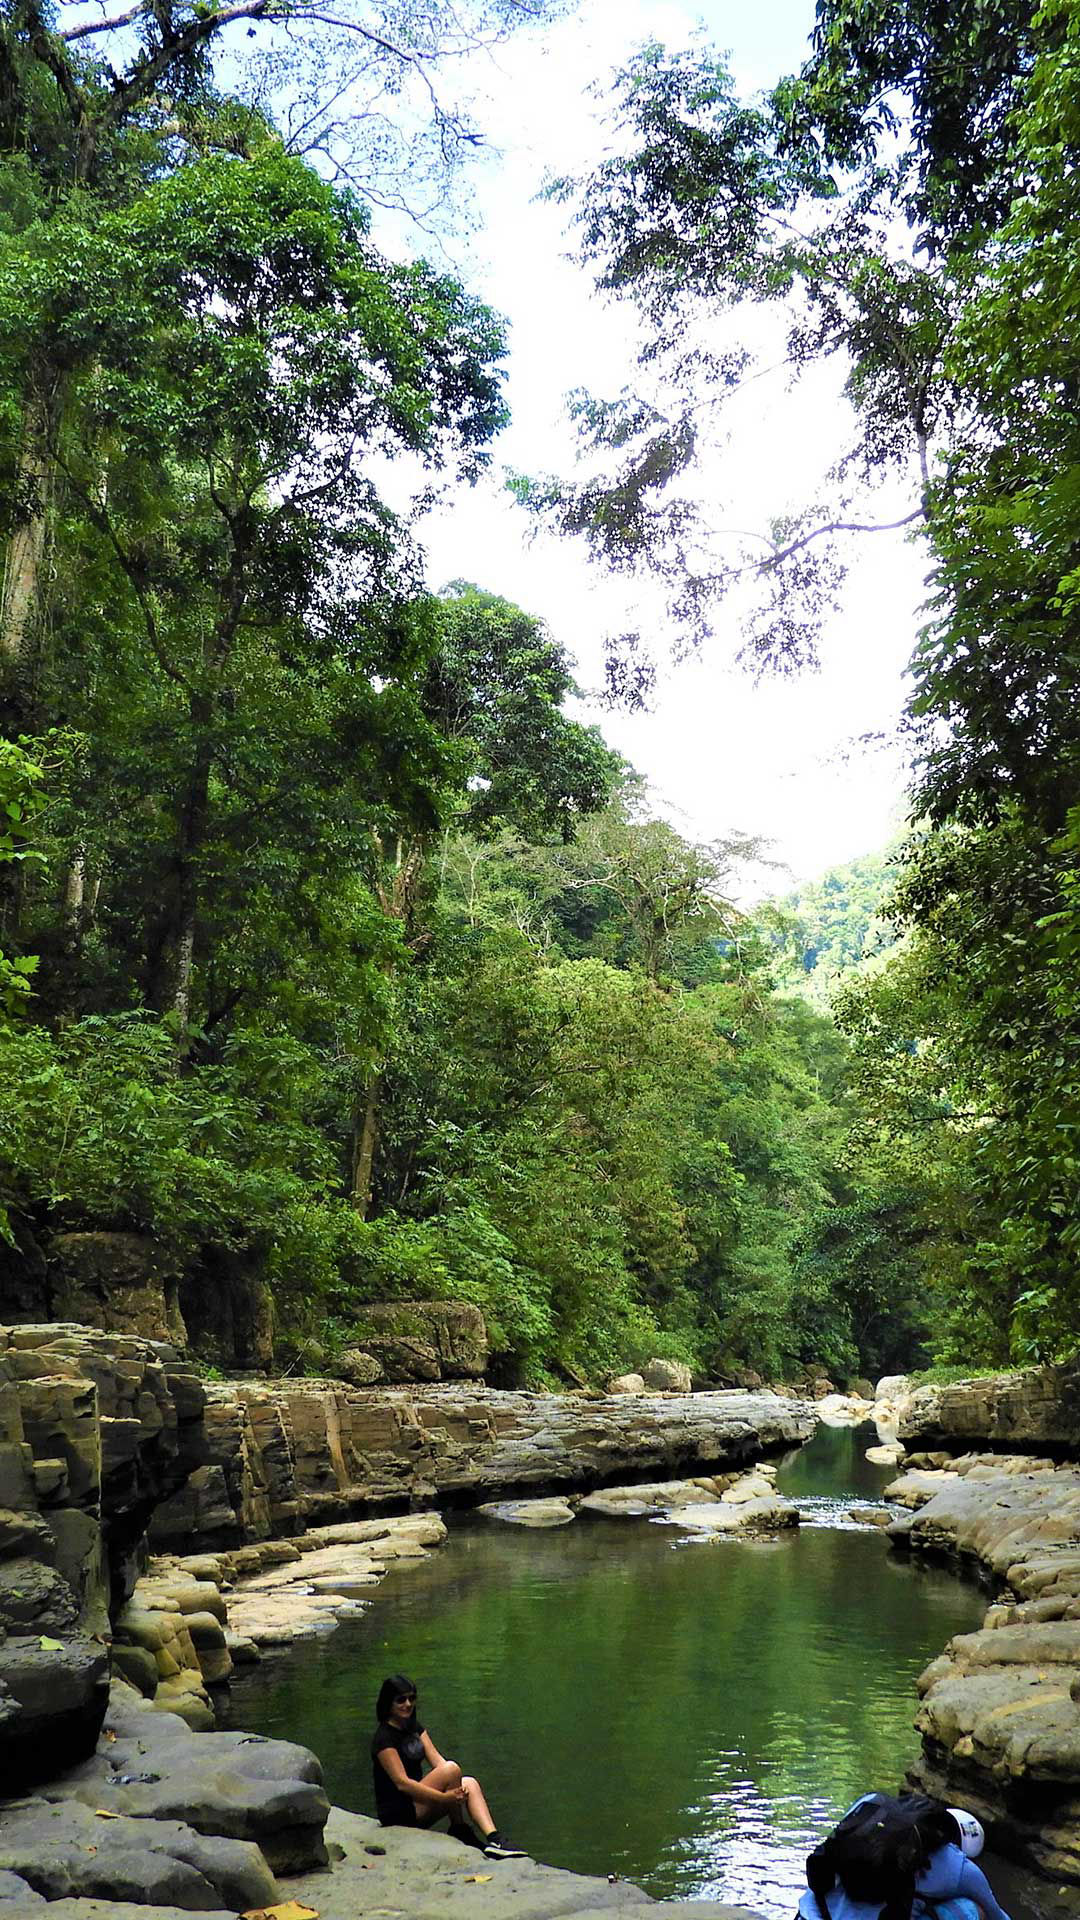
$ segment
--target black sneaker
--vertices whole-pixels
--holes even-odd
[[[515,1846],[496,1829],[484,1838],[482,1845],[485,1856],[492,1859],[502,1859],[526,1857],[525,1850]]]

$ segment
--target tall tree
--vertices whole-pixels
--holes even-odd
[[[964,298],[962,265],[1024,180],[1010,116],[1046,22],[1032,0],[998,6],[967,0],[947,14],[927,0],[819,0],[812,55],[803,69],[751,105],[741,100],[721,60],[704,51],[674,54],[649,45],[617,79],[615,95],[616,152],[586,179],[558,181],[551,191],[574,206],[584,259],[595,266],[600,289],[635,308],[644,336],[634,390],[612,398],[578,397],[575,412],[595,457],[585,482],[521,481],[522,496],[618,568],[653,568],[668,587],[670,615],[690,642],[707,636],[712,605],[739,584],[757,589],[743,633],[746,657],[787,669],[813,662],[821,623],[835,607],[852,535],[924,525],[933,512],[936,463],[972,414],[971,398],[947,351]],[[693,488],[703,453],[715,462],[727,400],[780,357],[793,378],[835,356],[846,365],[851,437],[817,495],[752,534],[714,518],[715,481]],[[611,667],[616,691],[648,684],[648,663],[632,651]],[[775,309],[777,322],[759,348],[748,312]]]

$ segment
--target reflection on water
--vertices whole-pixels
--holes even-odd
[[[720,1897],[787,1920],[803,1883],[804,1855],[859,1793],[872,1786],[895,1787],[918,1746],[912,1727],[915,1676],[951,1635],[978,1624],[986,1598],[948,1574],[896,1561],[871,1529],[810,1526],[768,1542],[679,1542],[666,1527],[585,1518],[558,1532],[524,1533],[476,1520],[460,1522],[446,1548],[422,1566],[388,1578],[367,1617],[256,1670],[233,1690],[232,1723],[313,1745],[323,1759],[331,1799],[362,1812],[372,1811],[369,1748],[375,1694],[384,1673],[401,1668],[421,1683],[421,1714],[441,1750],[463,1761],[488,1787],[497,1817],[537,1857],[580,1872],[631,1877],[659,1898]],[[781,1483],[797,1500],[878,1500],[891,1470],[872,1468],[862,1456],[874,1433],[821,1430],[813,1445],[781,1472]]]

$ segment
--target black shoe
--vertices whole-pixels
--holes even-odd
[[[486,1857],[494,1859],[501,1859],[526,1857],[525,1850],[515,1846],[497,1830],[493,1830],[482,1842],[483,1850]]]
[[[452,1822],[449,1827],[449,1836],[469,1847],[482,1850],[484,1846],[484,1842],[472,1826],[467,1822]]]

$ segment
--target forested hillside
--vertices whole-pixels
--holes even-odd
[[[913,756],[912,816],[925,824],[902,851],[889,917],[904,940],[893,961],[846,991],[839,1019],[853,1046],[861,1119],[852,1138],[853,1168],[925,1243],[938,1352],[964,1363],[1068,1354],[1079,1338],[1077,847],[1080,832],[1076,679],[1077,391],[1073,368],[1077,286],[1080,14],[1070,0],[961,0],[946,13],[922,0],[819,0],[809,59],[755,102],[743,100],[716,54],[645,48],[616,83],[620,144],[592,173],[554,188],[575,209],[584,257],[611,296],[631,303],[646,335],[638,391],[577,409],[594,461],[587,480],[523,485],[528,502],[618,566],[648,568],[663,581],[686,642],[708,644],[719,600],[755,585],[743,652],[757,668],[805,669],[836,607],[853,541],[908,527],[929,566],[927,622],[914,653],[905,728]],[[805,505],[748,534],[716,542],[703,459],[719,445],[725,401],[759,368],[754,311],[776,306],[786,328],[791,377],[843,356],[852,429],[845,453]],[[835,1257],[863,1260],[859,1214],[833,1243]],[[731,312],[742,338],[714,351],[713,323]]]
[[[880,964],[896,940],[896,932],[884,912],[897,875],[897,845],[880,853],[866,855],[832,870],[773,901],[762,918],[765,931],[777,949],[776,974],[778,985],[801,994],[823,1012],[831,1006],[832,997],[844,977]]]
[[[595,732],[566,717],[572,662],[530,613],[464,582],[426,594],[409,512],[379,491],[389,468],[462,486],[481,470],[504,417],[500,321],[444,272],[380,257],[364,207],[365,151],[350,155],[357,187],[332,186],[277,138],[265,103],[221,89],[213,9],[147,10],[144,42],[25,5],[2,26],[4,159],[0,167],[0,468],[7,542],[2,615],[3,1027],[0,1036],[0,1175],[7,1307],[35,1302],[58,1235],[85,1229],[141,1234],[181,1270],[180,1302],[197,1330],[236,1287],[262,1295],[281,1356],[318,1352],[331,1365],[370,1301],[451,1296],[484,1309],[501,1379],[598,1376],[658,1352],[685,1357],[705,1376],[744,1363],[775,1372],[821,1354],[841,1368],[868,1364],[848,1294],[793,1289],[795,1244],[837,1196],[845,1054],[829,1023],[773,996],[766,949],[725,899],[740,841],[695,847],[647,812],[638,783]],[[508,29],[514,9],[477,9],[476,32]]]

